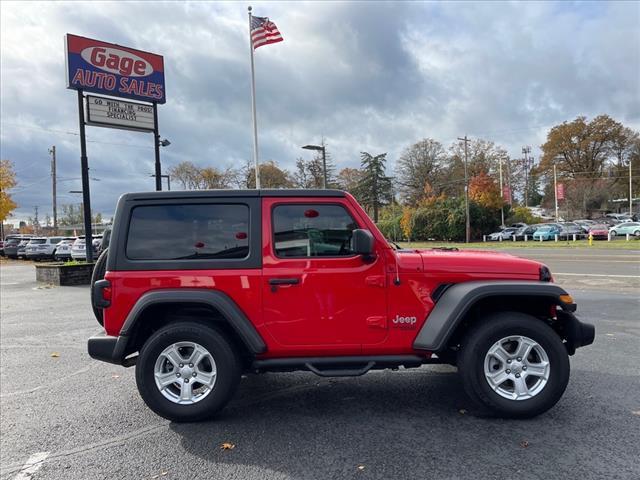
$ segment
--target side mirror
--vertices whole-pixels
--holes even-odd
[[[355,229],[352,234],[351,245],[351,249],[354,253],[365,256],[371,256],[374,250],[374,238],[372,234],[367,230],[361,229]]]

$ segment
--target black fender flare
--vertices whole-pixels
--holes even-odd
[[[565,303],[559,296],[568,294],[564,289],[553,283],[537,281],[471,281],[453,285],[444,291],[415,338],[413,345],[413,349],[437,352],[446,348],[447,342],[467,313],[478,301],[488,297],[497,296],[519,296],[548,298],[568,312],[574,312],[577,306],[572,303]]]
[[[220,291],[200,289],[160,289],[147,292],[141,296],[129,313],[121,329],[119,338],[129,338],[142,312],[152,305],[172,303],[178,303],[200,304],[209,306],[220,312],[226,321],[237,334],[248,349],[254,354],[264,353],[267,349],[264,341],[251,322],[235,302],[227,295]],[[123,354],[126,348],[126,340],[119,345]]]

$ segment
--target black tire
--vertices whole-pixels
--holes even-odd
[[[499,312],[479,320],[469,331],[464,338],[458,357],[458,366],[464,389],[469,397],[480,407],[485,409],[492,415],[507,418],[529,418],[541,414],[555,405],[564,393],[569,380],[570,368],[567,350],[556,332],[549,326],[537,318],[518,312]],[[548,380],[543,389],[533,397],[522,400],[515,400],[504,398],[491,388],[484,372],[485,357],[493,344],[506,337],[519,335],[528,337],[538,343],[548,355],[550,372]]]
[[[106,272],[107,250],[105,250],[98,258],[95,264],[92,272],[90,293],[91,301],[92,308],[97,321],[102,326],[104,322],[103,315],[103,309],[94,306],[94,289],[93,287],[96,281],[103,280]]]
[[[241,376],[241,362],[235,350],[225,336],[214,329],[203,324],[192,322],[179,322],[167,326],[154,333],[145,343],[140,352],[136,365],[136,381],[139,392],[148,407],[160,416],[176,422],[189,422],[205,420],[213,416],[223,408],[231,398],[235,392]],[[157,359],[166,347],[178,342],[194,342],[200,345],[210,352],[216,365],[216,379],[211,390],[206,397],[196,403],[190,404],[180,404],[174,403],[162,395],[155,382],[154,370]]]

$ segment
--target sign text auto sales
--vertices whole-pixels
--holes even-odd
[[[162,56],[105,42],[67,34],[66,38],[67,56],[67,84],[68,88],[120,97],[125,97],[155,103],[165,103],[164,65]]]

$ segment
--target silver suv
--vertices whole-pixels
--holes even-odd
[[[25,249],[25,254],[27,259],[35,260],[44,259],[54,259],[57,244],[65,237],[40,237],[38,238],[34,238],[30,240]]]

